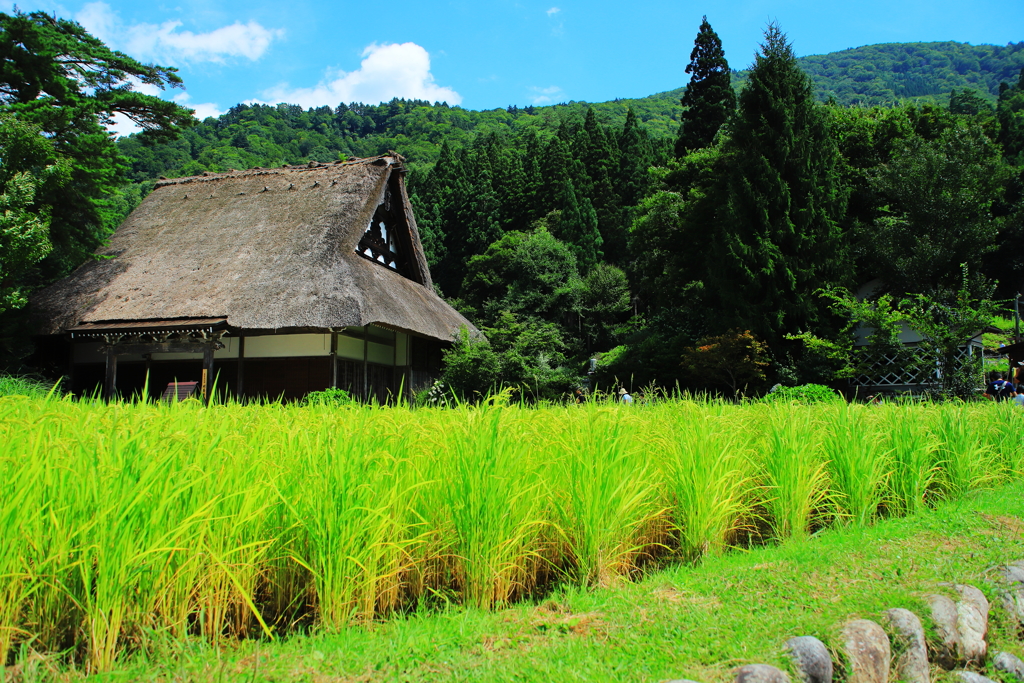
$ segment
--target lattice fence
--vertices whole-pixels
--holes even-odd
[[[850,383],[854,386],[877,387],[918,386],[935,386],[941,382],[941,371],[937,359],[921,347],[907,346],[898,351],[889,353],[871,350],[864,347],[858,349],[861,373],[851,378]],[[975,354],[980,353],[982,348],[972,345],[965,345],[958,350],[957,363],[962,365]]]

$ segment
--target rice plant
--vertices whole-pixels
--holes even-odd
[[[1004,402],[997,405],[996,419],[993,425],[993,447],[995,452],[996,464],[1000,470],[999,474],[1008,478],[1015,478],[1024,477],[1024,440],[1022,436],[1024,432],[1024,411],[1011,402]]]
[[[635,433],[623,422],[631,416],[616,408],[592,403],[581,409],[587,413],[587,419],[568,421],[560,438],[549,452],[555,467],[552,499],[556,522],[565,538],[575,581],[584,586],[594,585],[607,586],[635,569],[635,560],[644,547],[655,542],[652,525],[661,512],[653,467],[642,446],[632,439]]]
[[[501,409],[485,407],[479,410],[461,409],[465,418],[451,436],[450,457],[441,465],[444,507],[452,526],[452,550],[457,563],[456,572],[465,602],[474,607],[487,608],[507,602],[527,582],[527,569],[535,552],[533,541],[540,533],[542,523],[539,472],[510,414]]]
[[[928,418],[934,418],[934,411],[929,407],[900,404],[887,407],[878,423],[883,434],[881,446],[889,455],[891,462],[891,470],[886,489],[886,505],[890,514],[896,516],[917,514],[925,509],[929,492],[939,471],[936,460],[939,440],[929,429]]]
[[[706,554],[721,552],[749,512],[752,477],[748,442],[727,419],[699,407],[692,407],[666,427],[668,437],[655,443],[661,452],[660,462],[681,556],[691,562]]]
[[[952,496],[1023,472],[1019,435],[1024,414],[993,405],[874,406],[733,404],[676,397],[642,405],[514,406],[501,397],[484,405],[409,409],[346,405],[101,403],[49,395],[0,395],[0,658],[9,663],[18,647],[64,654],[90,673],[110,670],[119,658],[167,638],[199,637],[215,645],[234,638],[271,637],[300,625],[326,631],[385,618],[395,610],[458,603],[487,610],[530,595],[554,578],[588,587],[631,579],[651,550],[678,540],[676,559],[691,561],[734,544],[743,526],[763,518],[779,541],[842,518],[869,524],[881,505],[891,515],[916,513],[936,494]]]
[[[820,453],[821,425],[815,418],[815,411],[804,411],[785,404],[765,406],[762,427],[765,432],[761,445],[760,464],[767,498],[766,505],[769,523],[775,536],[781,538],[804,535],[809,531],[814,517],[822,514],[822,509],[829,501],[828,474]]]
[[[885,485],[891,474],[891,466],[888,452],[881,447],[878,429],[868,421],[870,406],[840,403],[832,403],[826,413],[827,424],[823,450],[832,490],[832,500],[840,517],[862,527],[871,522],[877,514],[884,495]]]
[[[938,479],[947,495],[956,497],[995,478],[992,468],[993,462],[993,450],[990,439],[996,431],[986,420],[977,420],[968,405],[951,405],[938,412],[935,427],[935,434],[939,440],[939,459],[940,471]]]

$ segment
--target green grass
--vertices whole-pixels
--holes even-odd
[[[895,516],[953,504],[978,490],[1017,481],[1024,470],[1021,442],[1023,412],[1007,404],[849,406],[841,402],[806,405],[669,401],[635,407],[599,403],[531,409],[498,405],[412,410],[360,406],[294,405],[111,404],[22,395],[0,397],[0,659],[94,674],[151,666],[221,666],[210,662],[289,650],[291,642],[359,642],[375,659],[337,660],[347,677],[365,670],[411,671],[420,654],[404,655],[401,643],[380,651],[370,644],[380,633],[410,634],[433,653],[424,666],[450,672],[446,658],[467,658],[466,671],[486,670],[485,661],[548,639],[590,633],[599,643],[618,618],[594,617],[585,602],[602,594],[637,603],[627,631],[662,609],[646,603],[634,580],[659,567],[669,567],[662,576],[690,576],[772,550],[752,550],[762,544],[802,547],[848,526],[868,535]],[[474,644],[458,639],[446,655],[441,634],[451,627],[466,631]],[[775,599],[757,590],[737,598],[749,608]],[[691,600],[670,592],[663,601],[688,614]],[[504,623],[493,641],[476,641],[479,629]],[[732,582],[714,589],[717,602],[731,595]],[[655,651],[677,645],[647,640]],[[427,637],[408,623],[435,630]]]
[[[45,397],[54,388],[52,384],[30,377],[0,374],[0,397],[17,395],[34,397],[39,398]]]

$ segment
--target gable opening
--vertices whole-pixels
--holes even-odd
[[[357,253],[412,280],[422,283],[415,261],[414,251],[409,229],[404,214],[401,209],[401,201],[396,199],[389,183],[385,191],[383,200],[378,206],[356,249]]]

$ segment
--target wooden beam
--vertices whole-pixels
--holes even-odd
[[[152,354],[144,354],[145,362],[145,379],[144,383],[145,391],[144,401],[148,402],[149,398],[149,393],[151,389],[150,384],[150,380],[152,364]]]
[[[116,394],[116,383],[117,355],[112,349],[108,347],[106,353],[106,363],[104,387],[104,399],[108,401],[112,400]]]
[[[331,388],[337,388],[338,361],[337,357],[338,337],[338,333],[332,329],[331,334],[331,347],[330,351],[331,363]]]
[[[68,378],[68,386],[62,388],[72,392],[75,390],[75,344],[73,338],[69,342],[68,370],[67,374]]]
[[[131,343],[108,345],[103,348],[108,352],[117,355],[162,353],[205,353],[206,349],[216,349],[223,348],[223,343],[210,341],[198,342],[174,341],[172,342],[153,342]]]
[[[244,383],[245,351],[245,336],[239,336],[239,349],[237,370],[236,393],[238,400],[242,402],[244,395]]]
[[[204,349],[203,356],[203,380],[202,393],[204,400],[207,405],[211,401],[214,384],[214,375],[213,364],[214,350],[211,344]]]

